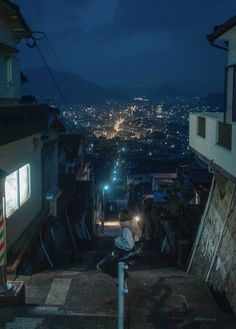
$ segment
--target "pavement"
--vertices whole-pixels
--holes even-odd
[[[115,222],[106,225],[104,234],[99,235],[88,250],[81,250],[73,263],[66,267],[49,270],[29,276],[21,276],[16,280],[24,280],[26,287],[26,306],[2,308],[0,314],[0,329],[100,329],[117,328],[117,280],[97,271],[96,266],[97,262],[105,256],[112,248],[114,237],[119,233],[119,229]],[[212,329],[236,329],[236,319],[229,315],[219,310],[206,284],[185,272],[171,266],[166,256],[160,253],[154,245],[145,250],[144,256],[133,265],[129,270],[130,275],[127,281],[129,291],[125,298],[125,329],[132,329]]]

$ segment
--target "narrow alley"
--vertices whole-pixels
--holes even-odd
[[[236,328],[236,60],[236,8],[233,2],[201,1],[186,6],[186,1],[131,1],[127,0],[99,1],[49,1],[0,0],[0,285],[0,329],[231,329]]]
[[[31,276],[20,276],[15,279],[25,281],[26,287],[26,305],[10,308],[3,308],[0,316],[0,327],[6,329],[50,329],[54,328],[61,329],[96,329],[117,328],[117,280],[95,270],[97,262],[112,249],[114,237],[118,235],[120,230],[117,221],[107,221],[105,225],[104,235],[99,234],[90,249],[79,253],[74,262],[66,268],[60,268],[35,274]],[[235,329],[236,322],[230,316],[219,311],[208,287],[201,281],[183,271],[170,266],[170,262],[165,255],[158,252],[156,246],[152,245],[145,248],[143,257],[135,262],[129,271],[128,286],[129,291],[125,298],[125,328],[189,329]]]

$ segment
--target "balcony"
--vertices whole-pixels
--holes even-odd
[[[20,84],[4,81],[0,81],[0,99],[15,99],[20,98]]]
[[[38,133],[47,129],[48,121],[48,109],[47,105],[31,105],[26,105],[6,106],[0,107],[0,145],[4,145],[31,135]]]
[[[235,167],[236,159],[236,123],[227,123],[223,122],[223,113],[191,113],[190,116],[189,139],[189,144],[193,151],[194,151],[209,163],[213,163],[219,167],[232,176],[236,178],[236,165]]]

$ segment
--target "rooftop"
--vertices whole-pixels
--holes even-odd
[[[0,8],[1,16],[3,12],[4,13],[3,18],[7,20],[10,27],[14,35],[17,39],[25,38],[29,38],[33,35],[21,12],[18,6],[18,5],[15,4],[8,0],[0,0]]]
[[[63,146],[66,153],[67,157],[73,159],[77,157],[78,155],[79,146],[82,145],[85,139],[84,135],[78,134],[63,134],[59,136],[59,140]]]
[[[31,135],[36,134],[47,129],[48,119],[48,106],[44,104],[19,104],[21,105],[6,106],[0,107],[0,145],[4,145],[26,137]]]
[[[150,160],[141,160],[136,166],[136,168],[132,169],[130,169],[129,174],[130,175],[144,174],[163,173],[176,173],[177,169],[177,167],[176,162],[172,161],[168,161]]]
[[[236,16],[234,16],[228,20],[224,23],[223,24],[214,26],[213,32],[212,33],[207,35],[208,40],[212,43],[224,34],[230,30],[234,27],[236,26]]]

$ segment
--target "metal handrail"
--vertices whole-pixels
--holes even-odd
[[[124,277],[125,270],[129,269],[128,268],[128,265],[123,262],[119,262],[118,265],[118,329],[124,329],[124,294],[127,293],[128,293],[128,289],[126,285],[126,283]]]

